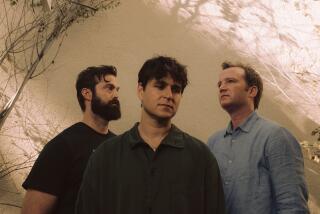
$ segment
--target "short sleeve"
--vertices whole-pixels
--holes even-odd
[[[63,190],[64,186],[65,178],[67,173],[70,168],[71,163],[71,159],[69,149],[67,144],[61,136],[58,136],[52,140],[45,145],[39,156],[33,166],[26,180],[22,185],[26,189],[32,189],[47,193],[52,195],[59,196]]]

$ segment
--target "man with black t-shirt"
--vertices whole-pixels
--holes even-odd
[[[89,67],[79,74],[76,85],[77,95],[78,100],[83,113],[83,120],[66,129],[45,145],[34,165],[29,175],[22,186],[27,190],[24,200],[22,210],[22,214],[44,214],[48,213],[63,214],[70,214],[74,213],[75,203],[82,179],[82,176],[89,158],[91,154],[101,142],[111,137],[115,136],[108,128],[109,121],[121,118],[120,105],[118,99],[118,93],[119,87],[116,80],[117,72],[115,66],[100,66],[98,67]]]

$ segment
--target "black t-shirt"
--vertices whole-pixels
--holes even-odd
[[[66,129],[45,145],[29,174],[22,186],[26,189],[32,189],[51,194],[58,197],[57,205],[55,209],[54,213],[59,214],[69,214],[74,213],[74,209],[75,203],[82,179],[82,176],[90,156],[101,142],[116,135],[109,131],[106,135],[98,133],[84,123],[79,122]]]

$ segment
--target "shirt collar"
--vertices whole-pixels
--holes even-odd
[[[183,137],[184,133],[174,125],[172,124],[168,134],[162,141],[161,144],[177,148],[184,148],[184,142]],[[130,145],[132,149],[140,145],[146,144],[139,134],[138,127],[139,123],[137,122],[129,132],[130,141]]]
[[[255,111],[254,111],[237,127],[236,130],[242,130],[244,132],[248,133],[251,129],[253,127],[254,123],[258,118],[259,117]],[[231,121],[230,121],[226,130],[224,137],[228,135],[231,135],[235,130],[232,129],[232,125]]]

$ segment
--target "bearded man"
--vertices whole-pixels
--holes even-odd
[[[121,118],[120,105],[118,99],[118,95],[119,87],[116,79],[117,71],[115,67],[103,65],[98,67],[89,67],[81,72],[78,76],[76,84],[77,96],[79,103],[83,113],[83,120],[66,129],[45,145],[26,180],[22,186],[27,190],[24,200],[22,210],[22,214],[48,214],[46,213],[67,214],[74,213],[75,203],[82,179],[82,176],[90,156],[95,150],[100,143],[116,135],[110,131],[108,127],[109,121]]]

